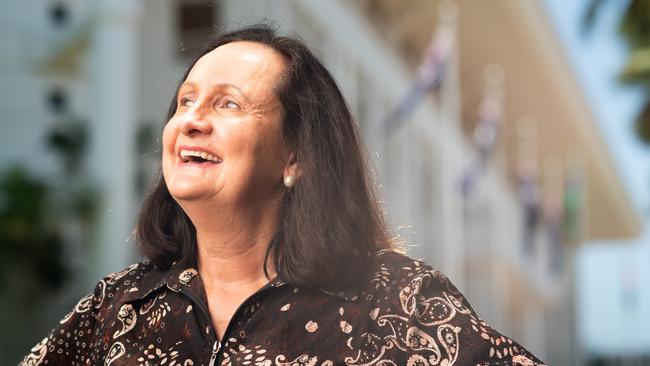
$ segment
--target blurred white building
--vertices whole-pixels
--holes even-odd
[[[647,232],[642,241],[617,242],[613,241],[602,241],[580,248],[577,254],[576,275],[576,283],[581,284],[577,289],[577,308],[582,309],[578,316],[578,332],[583,342],[585,353],[591,358],[614,364],[646,364],[650,358],[650,334],[647,330],[647,326],[650,322],[650,249]]]
[[[448,15],[454,31],[454,47],[441,89],[424,99],[396,132],[386,136],[383,121],[410,88],[416,66],[438,20],[438,2],[367,0],[352,3],[339,0],[214,1],[210,0],[6,0],[0,4],[0,80],[12,90],[1,99],[0,169],[17,160],[45,176],[54,174],[58,163],[42,145],[49,128],[71,115],[88,121],[90,142],[85,168],[88,181],[102,193],[97,228],[91,245],[78,245],[78,261],[84,275],[77,286],[87,288],[104,274],[120,269],[136,258],[130,235],[141,196],[135,178],[153,176],[159,152],[139,153],[135,145],[144,127],[153,126],[156,134],[161,131],[169,101],[190,55],[204,44],[215,27],[234,27],[268,18],[306,41],[334,74],[356,116],[375,167],[389,219],[409,246],[410,255],[422,258],[448,275],[488,323],[521,343],[550,364],[565,365],[579,363],[581,354],[575,331],[574,289],[572,259],[575,246],[587,239],[632,237],[641,225],[599,137],[594,122],[539,6],[533,2],[509,1],[479,2],[457,1]],[[469,194],[463,197],[460,181],[479,156],[472,138],[486,81],[483,72],[490,63],[503,70],[500,130],[493,155]],[[538,183],[540,217],[553,218],[557,210],[572,214],[571,235],[553,239],[559,229],[547,226],[552,221],[539,219],[525,235],[525,215],[518,180],[526,163]],[[571,197],[567,183],[576,178],[578,192]]]

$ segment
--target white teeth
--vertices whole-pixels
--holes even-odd
[[[200,151],[185,150],[181,150],[180,153],[181,158],[186,160],[190,157],[199,157],[205,160],[214,161],[212,162],[220,163],[221,161],[219,158],[209,153]]]

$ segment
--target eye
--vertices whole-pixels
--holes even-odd
[[[185,97],[181,97],[178,104],[183,107],[191,107],[194,103],[194,99],[193,101],[190,97],[184,96]]]
[[[240,109],[240,106],[235,102],[227,100],[227,101],[224,102],[223,106],[227,109]]]

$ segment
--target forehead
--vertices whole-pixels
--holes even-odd
[[[278,84],[281,78],[284,67],[284,61],[281,55],[271,48],[263,44],[252,42],[233,42],[218,47],[200,58],[192,68],[186,80],[199,85],[226,84],[231,84],[244,91],[253,92],[260,92],[264,90],[272,91]]]

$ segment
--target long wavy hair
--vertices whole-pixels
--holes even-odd
[[[393,249],[396,245],[386,224],[377,199],[376,187],[368,168],[368,157],[362,145],[359,131],[348,106],[333,77],[305,45],[295,38],[280,36],[269,25],[255,25],[218,35],[210,45],[191,62],[179,84],[183,82],[198,59],[221,45],[238,41],[256,42],[270,47],[283,57],[286,65],[281,83],[275,91],[284,109],[282,130],[285,141],[295,154],[301,174],[297,184],[283,195],[280,213],[279,224],[269,245],[264,262],[265,271],[271,257],[274,261],[274,267],[282,280],[293,285],[314,288],[348,288],[360,286],[368,278],[371,260],[381,249]],[[168,269],[174,261],[185,260],[196,263],[196,231],[190,219],[169,193],[162,174],[151,192],[144,200],[137,223],[136,238],[141,251],[158,269]],[[169,108],[167,121],[172,117],[177,107],[175,96]]]

